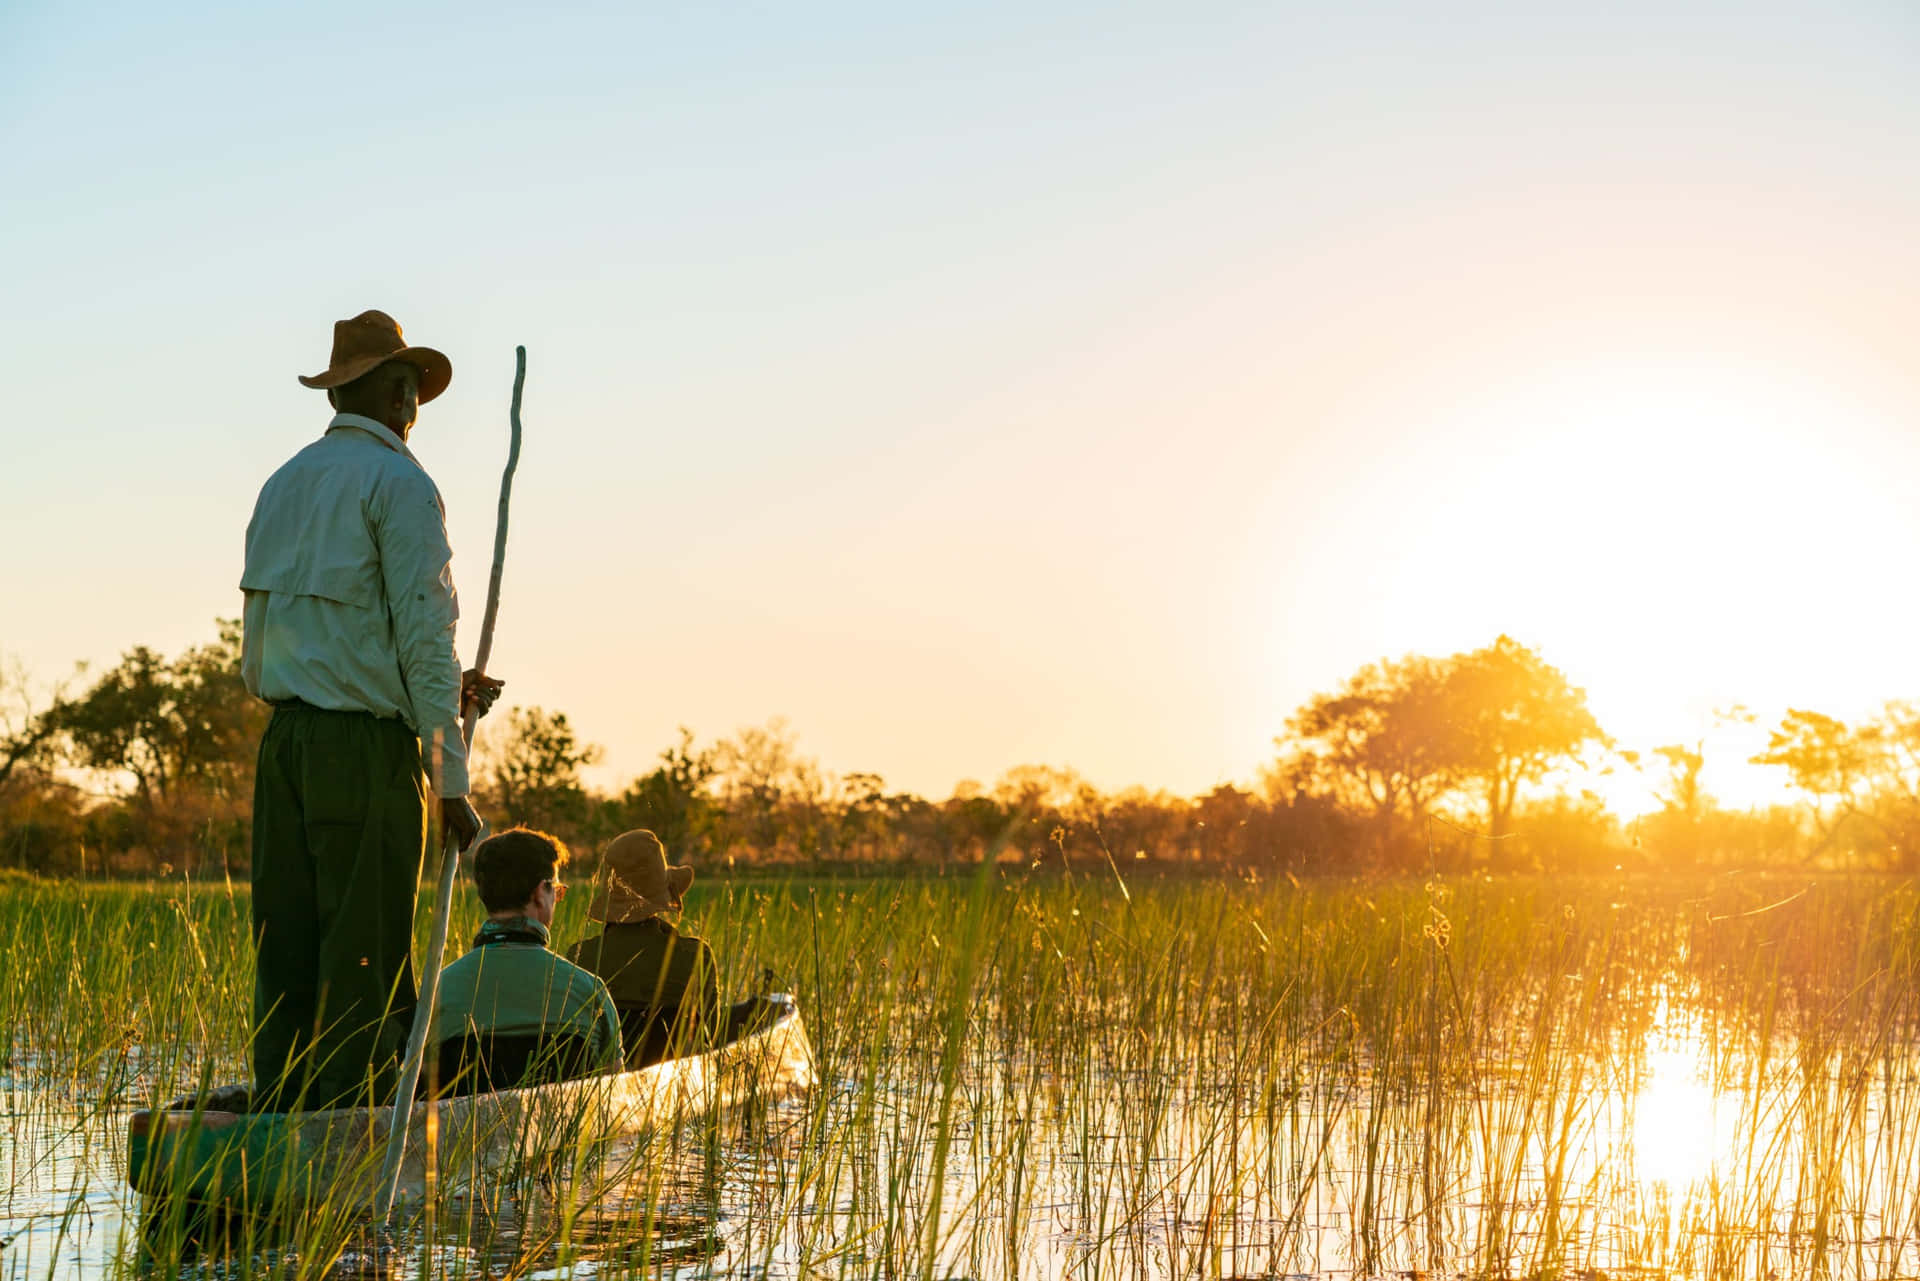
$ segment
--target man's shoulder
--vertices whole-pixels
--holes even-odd
[[[261,490],[261,501],[289,490],[314,491],[358,490],[369,493],[377,489],[394,488],[404,493],[416,492],[438,502],[438,489],[418,461],[356,430],[330,430],[320,438],[307,444],[271,473]]]
[[[329,453],[327,439],[323,437],[309,443],[284,461],[269,474],[261,488],[261,500],[265,501],[270,495],[297,484],[310,474],[326,467]]]
[[[441,980],[443,984],[449,979],[466,980],[477,974],[480,968],[485,949],[475,948],[464,953],[443,968],[441,972]]]

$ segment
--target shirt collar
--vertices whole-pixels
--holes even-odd
[[[475,940],[476,947],[483,944],[493,937],[514,934],[535,934],[542,945],[550,945],[550,933],[546,926],[529,917],[517,916],[512,918],[497,920],[490,918],[481,925]]]
[[[368,417],[340,411],[334,415],[327,428],[329,433],[339,428],[352,428],[373,436],[376,440],[406,457],[410,461],[419,463],[404,441],[386,425]]]

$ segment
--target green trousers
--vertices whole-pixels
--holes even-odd
[[[411,955],[414,902],[427,839],[428,801],[419,739],[405,723],[356,712],[327,711],[302,705],[277,707],[260,744],[254,796],[252,832],[252,928],[257,957],[252,1051],[257,1110],[276,1111],[390,1102],[416,998]]]

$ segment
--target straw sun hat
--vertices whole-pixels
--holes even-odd
[[[667,866],[665,848],[653,831],[640,829],[622,834],[610,842],[603,855],[599,883],[588,910],[589,917],[609,924],[638,922],[681,907],[684,894],[695,877],[691,866]]]
[[[398,322],[382,311],[368,310],[350,319],[336,322],[329,367],[318,375],[298,377],[301,384],[313,389],[331,389],[345,384],[394,359],[413,365],[420,373],[418,400],[423,405],[440,395],[451,382],[451,363],[445,355],[432,348],[406,345]]]

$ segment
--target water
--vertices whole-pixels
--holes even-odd
[[[14,1086],[0,1090],[0,1109],[4,1109],[8,1140],[0,1155],[0,1274],[9,1281],[34,1277],[107,1275],[132,1194],[121,1185],[126,1111],[115,1121],[112,1114],[59,1103]]]
[[[1875,1278],[1920,1275],[1920,1036],[1920,886],[1887,878],[1834,878],[1810,887],[1742,876],[1307,883],[1173,878],[1123,891],[1111,874],[1069,882],[1016,868],[952,883],[910,877],[743,885],[715,890],[700,928],[730,965],[729,991],[771,964],[793,985],[819,1051],[822,1085],[749,1124],[693,1131],[633,1152],[634,1173],[605,1190],[538,1186],[439,1207],[381,1251],[355,1226],[305,1222],[273,1239],[255,1224],[234,1249],[186,1269],[201,1277],[652,1275],[694,1278],[969,1277],[1147,1281],[1199,1277]],[[200,1079],[235,1080],[245,1057],[251,961],[244,897],[166,887],[27,885],[0,896],[0,1091],[9,1132],[0,1150],[0,1278],[116,1277],[136,1270],[141,1208],[121,1182],[127,1115]]]
[[[614,1153],[623,1176],[577,1200],[566,1187],[534,1187],[511,1199],[451,1201],[389,1243],[347,1241],[345,1255],[268,1249],[190,1262],[190,1276],[595,1276],[734,1277],[779,1281],[917,1274],[930,1257],[934,1276],[1163,1278],[1530,1274],[1876,1278],[1920,1274],[1920,1088],[1912,1055],[1884,1044],[1754,1039],[1670,992],[1637,1045],[1529,1045],[1481,1062],[1470,1079],[1429,1078],[1369,1055],[1240,1038],[1227,1059],[1192,1058],[1179,1076],[1144,1071],[1160,1054],[1097,1042],[1073,1076],[975,1047],[949,1094],[940,1078],[827,1068],[814,1096]],[[0,1278],[111,1277],[139,1270],[140,1201],[121,1181],[128,1108],[33,1092],[13,1085],[2,1094],[10,1140],[0,1158]],[[936,1187],[943,1115],[948,1144]]]

